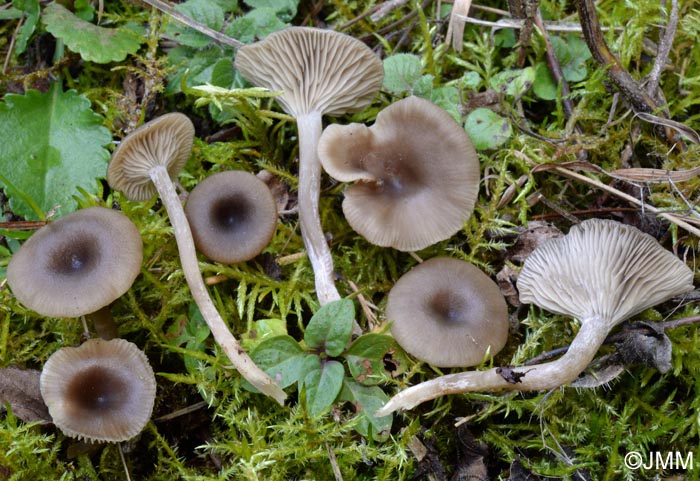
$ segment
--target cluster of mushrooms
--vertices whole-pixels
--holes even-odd
[[[335,285],[332,258],[318,215],[321,169],[339,181],[353,183],[346,189],[342,209],[350,226],[373,244],[405,251],[419,250],[455,235],[471,216],[478,194],[480,174],[478,156],[463,128],[446,111],[423,99],[407,97],[381,111],[372,127],[359,124],[322,126],[322,115],[342,115],[364,109],[382,85],[383,71],[381,60],[359,40],[328,30],[294,27],[269,35],[265,40],[240,48],[235,60],[236,69],[253,84],[275,91],[284,110],[296,118],[299,142],[299,213],[302,236],[314,272],[317,297],[322,305],[341,298]],[[8,281],[17,300],[42,315],[54,317],[93,316],[100,339],[90,339],[77,348],[63,348],[49,358],[41,375],[41,392],[56,425],[68,435],[103,441],[121,441],[138,434],[150,417],[155,395],[155,380],[145,355],[134,345],[116,337],[107,306],[127,291],[141,269],[142,247],[138,229],[121,213],[96,206],[70,214],[40,229],[17,251],[8,268]],[[518,281],[520,300],[581,321],[581,327],[567,353],[558,360],[537,365],[450,374],[411,387],[397,394],[376,414],[383,415],[447,394],[475,391],[550,389],[571,382],[585,369],[612,327],[649,307],[692,289],[693,271],[649,236],[634,228],[612,221],[588,220],[572,228],[568,235],[544,243],[527,258]],[[184,274],[193,298],[219,346],[240,374],[260,391],[282,404],[286,396],[277,383],[254,363],[229,330],[208,293],[198,267],[196,249],[214,261],[225,263],[245,262],[262,251],[274,234],[277,216],[275,203],[265,183],[246,172],[222,172],[205,179],[190,193],[184,210],[173,183],[191,153],[195,128],[186,116],[173,112],[150,121],[124,138],[112,156],[106,177],[110,186],[131,201],[147,201],[158,193],[172,225]],[[453,258],[437,257],[419,264],[399,279],[389,294],[385,313],[397,342],[414,357],[439,367],[466,367],[480,364],[505,346],[508,330],[508,308],[498,286],[474,265]],[[90,427],[77,426],[90,418]]]

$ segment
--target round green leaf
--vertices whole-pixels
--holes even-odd
[[[421,75],[422,66],[420,58],[411,54],[396,54],[384,59],[383,63],[385,75],[384,74],[383,86],[393,94],[399,94],[407,92],[412,92],[414,85]]]
[[[322,306],[314,315],[310,321],[305,331],[304,338],[307,345],[313,349],[321,349],[329,356],[337,356],[341,354],[350,340],[354,316],[354,306],[351,300],[346,299],[342,299]]]
[[[496,148],[505,143],[510,137],[512,133],[512,128],[508,120],[501,117],[490,110],[485,108],[480,108],[471,112],[468,116],[465,123],[465,129],[472,141],[474,146],[477,150],[492,149]]]

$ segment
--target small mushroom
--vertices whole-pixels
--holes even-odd
[[[217,342],[242,376],[258,389],[282,404],[286,396],[283,390],[261,369],[255,364],[226,326],[207,291],[200,273],[192,234],[185,214],[171,179],[177,175],[190,155],[194,137],[194,128],[189,118],[180,113],[170,113],[152,120],[130,133],[120,144],[113,154],[108,168],[107,179],[111,188],[121,191],[129,200],[144,201],[158,193],[170,219],[178,247],[183,272],[196,304]]]
[[[270,242],[275,230],[277,219],[276,203],[267,185],[253,174],[242,171],[226,171],[207,177],[194,188],[188,198],[185,209],[197,249],[210,259],[221,263],[230,264],[247,261],[258,255]]]
[[[77,317],[90,314],[108,305],[126,292],[139,274],[142,261],[142,241],[138,229],[127,217],[117,211],[101,207],[93,207],[74,212],[47,224],[32,235],[13,256],[8,266],[7,279],[14,295],[24,305],[44,316],[53,317]]]
[[[472,213],[477,196],[480,176],[478,157],[464,129],[445,111],[429,101],[416,97],[409,97],[392,104],[378,114],[374,125],[369,128],[361,124],[331,125],[325,129],[319,142],[318,152],[323,168],[337,180],[355,183],[346,190],[342,206],[346,218],[353,229],[374,244],[406,251],[420,250],[455,234]]]
[[[391,333],[402,348],[419,359],[439,367],[464,367],[477,365],[482,362],[486,354],[493,356],[505,346],[508,332],[508,311],[506,303],[497,285],[474,265],[457,259],[438,257],[423,262],[401,277],[389,292],[385,318],[392,322]]]
[[[521,302],[534,303],[548,310],[579,319],[582,325],[566,353],[555,361],[521,367],[499,368],[446,375],[414,386],[395,395],[376,415],[386,415],[398,409],[409,409],[425,401],[447,394],[482,391],[516,390],[520,391],[553,389],[573,381],[588,366],[610,331],[615,325],[652,306],[693,289],[693,273],[683,262],[661,247],[655,239],[633,227],[612,221],[592,219],[574,226],[566,236],[549,240],[535,249],[525,262],[518,280]]]
[[[369,104],[381,86],[383,77],[382,61],[363,43],[347,35],[332,31],[303,27],[292,27],[269,35],[262,41],[242,47],[236,55],[235,68],[247,79],[255,85],[282,92],[277,99],[285,111],[296,118],[299,135],[299,216],[302,235],[314,272],[317,295],[322,305],[341,298],[334,284],[333,260],[320,223],[319,206],[321,167],[316,150],[322,130],[322,114],[339,115],[360,111]]]
[[[91,441],[118,442],[127,440],[137,435],[150,419],[155,400],[156,386],[155,376],[146,356],[137,346],[123,339],[104,340],[100,339],[90,339],[78,347],[68,347],[60,349],[49,357],[41,373],[40,382],[41,393],[55,424],[65,435]]]

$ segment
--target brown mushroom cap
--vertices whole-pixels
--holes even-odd
[[[476,365],[482,362],[487,351],[492,356],[501,350],[506,343],[508,331],[508,312],[506,303],[497,285],[474,265],[457,259],[438,257],[423,262],[401,277],[390,291],[386,309],[386,317],[392,324],[391,331],[394,338],[406,351],[418,358],[433,365],[443,367],[463,367]]]
[[[369,104],[380,88],[383,80],[383,66],[381,61],[366,45],[350,36],[329,30],[306,27],[291,27],[271,34],[261,41],[240,48],[235,57],[235,68],[247,79],[255,85],[282,92],[277,99],[287,113],[296,117],[314,111],[330,115],[340,115],[361,110]]]
[[[162,165],[166,168],[171,179],[175,179],[191,154],[194,136],[194,126],[186,115],[179,113],[169,113],[151,120],[132,132],[122,141],[113,154],[108,167],[107,178],[109,185],[115,190],[120,190],[129,200],[140,201],[148,200],[157,192],[149,174],[153,166]]]
[[[68,436],[93,441],[117,442],[127,440],[137,435],[147,423],[151,415],[154,403],[156,388],[155,376],[145,354],[133,344],[122,339],[105,340],[91,339],[78,347],[63,348],[53,354],[47,361],[42,371],[40,382],[42,396],[57,427]]]
[[[21,303],[42,315],[52,317],[76,317],[96,311],[117,299],[128,290],[139,273],[142,261],[142,240],[136,226],[120,212],[100,207],[94,207],[74,212],[48,224],[37,231],[13,256],[7,271],[8,282],[15,296]]]
[[[446,111],[426,100],[415,97],[408,97],[391,105],[378,114],[375,124],[368,128],[361,124],[333,125],[326,128],[319,142],[318,153],[323,167],[332,177],[345,182],[357,182],[346,190],[343,210],[351,227],[375,245],[394,247],[402,251],[418,250],[450,237],[457,232],[471,215],[477,196],[480,176],[478,157],[465,131]]]
[[[196,247],[205,255],[215,261],[229,264],[246,261],[258,255],[269,243],[275,231],[277,216],[275,201],[267,185],[251,173],[242,171],[228,171],[209,176],[198,184],[189,195],[185,210],[193,235]]]
[[[590,219],[572,227],[566,236],[549,240],[535,250],[526,260],[517,282],[521,302],[535,304],[552,312],[576,318],[585,323],[588,319],[601,318],[611,327],[654,305],[693,289],[693,272],[680,260],[664,248],[652,237],[631,226],[610,220]]]

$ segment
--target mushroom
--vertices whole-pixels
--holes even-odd
[[[243,171],[226,171],[207,177],[195,187],[189,195],[185,208],[185,212],[189,222],[197,249],[214,261],[229,264],[247,261],[258,255],[270,242],[275,230],[277,219],[276,203],[267,185],[253,174]]]
[[[574,226],[566,236],[551,239],[535,249],[525,262],[518,280],[521,302],[534,303],[550,311],[580,319],[581,325],[566,354],[554,361],[523,367],[499,368],[446,375],[414,386],[395,395],[376,415],[383,416],[399,409],[409,409],[425,401],[447,394],[481,391],[516,390],[520,391],[553,389],[573,381],[589,364],[610,331],[615,325],[652,306],[693,289],[693,273],[683,262],[661,247],[655,239],[633,227],[613,221],[592,219]]]
[[[137,346],[123,339],[115,339],[108,341],[101,339],[90,339],[78,347],[68,347],[60,349],[50,356],[41,372],[40,383],[41,394],[55,425],[66,435],[90,441],[121,442],[136,436],[143,428],[150,418],[154,404],[156,388],[155,376],[146,356]]]
[[[353,229],[374,244],[406,251],[420,250],[455,234],[472,213],[477,196],[480,176],[478,156],[464,129],[445,111],[429,101],[416,97],[409,97],[392,104],[378,114],[374,125],[368,128],[362,124],[330,125],[324,131],[319,142],[318,153],[323,168],[337,180],[355,183],[346,190],[342,206],[346,218]]]
[[[480,364],[487,353],[492,356],[499,352],[506,343],[508,331],[508,311],[506,303],[498,287],[491,279],[472,264],[454,258],[438,257],[423,262],[401,277],[389,292],[385,318],[392,322],[391,333],[402,348],[419,359],[439,367],[466,367]]]
[[[255,85],[282,92],[277,99],[285,111],[296,118],[299,135],[299,216],[302,235],[314,272],[317,295],[321,305],[340,298],[334,282],[333,260],[320,223],[319,203],[321,168],[316,149],[322,130],[322,114],[339,115],[360,111],[369,104],[382,85],[383,67],[379,58],[363,43],[347,35],[332,31],[303,27],[291,27],[267,36],[264,40],[241,48],[236,55],[235,66],[241,74]]]
[[[189,225],[171,178],[176,176],[190,155],[194,137],[194,128],[189,118],[180,113],[170,113],[154,119],[138,128],[125,137],[113,154],[108,168],[107,181],[112,188],[120,191],[130,200],[143,201],[158,193],[170,219],[178,247],[183,272],[195,302],[217,342],[242,376],[258,389],[283,404],[286,394],[263,370],[256,366],[225,324],[207,291],[199,270],[194,243]]]
[[[78,317],[93,313],[108,305],[125,293],[133,283],[140,271],[142,260],[142,241],[138,230],[131,220],[119,212],[101,207],[93,207],[74,212],[47,224],[32,235],[12,257],[7,270],[7,280],[16,298],[24,305],[44,316],[53,317]]]

